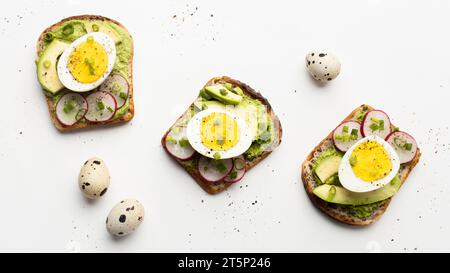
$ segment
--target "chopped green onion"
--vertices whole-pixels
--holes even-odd
[[[350,135],[344,135],[343,134],[342,139],[344,142],[348,142],[350,137],[348,136]]]
[[[99,26],[95,24],[92,25],[92,29],[94,32],[98,32],[99,30]]]
[[[227,90],[222,88],[221,90],[220,88],[220,94],[224,96],[225,96],[229,93],[228,92]]]
[[[352,156],[349,158],[349,162],[352,167],[356,165],[357,161],[357,157],[356,156]]]
[[[358,132],[358,129],[352,129],[351,134],[352,135],[353,135],[357,136]]]
[[[330,200],[333,199],[336,194],[336,188],[335,186],[331,186],[328,193],[328,198],[326,199]]]
[[[177,140],[175,140],[172,136],[168,135],[166,139],[167,139],[167,141],[173,144],[177,144]]]
[[[103,102],[104,101],[98,100],[96,104],[98,110],[104,110],[105,108],[105,106]]]
[[[112,86],[112,91],[116,93],[120,92],[122,90],[122,86],[117,82],[114,82]]]
[[[225,88],[226,88],[230,91],[233,91],[233,85],[230,83],[226,83],[224,84]]]
[[[397,132],[400,131],[400,128],[395,126],[393,128],[393,132]]]
[[[48,69],[51,65],[51,61],[50,60],[46,60],[43,62],[44,68]]]
[[[379,131],[383,131],[384,129],[384,120],[380,120],[379,125]]]
[[[342,132],[344,133],[348,133],[349,129],[349,127],[348,126],[344,126]]]
[[[173,130],[175,134],[178,134],[180,131],[180,127],[175,127]]]
[[[216,168],[219,172],[224,173],[227,169],[227,168],[223,162],[221,160],[220,162],[216,164]]]
[[[179,140],[179,145],[184,148],[184,147],[188,147],[189,146],[189,142],[188,139],[184,138],[183,138]]]
[[[371,121],[378,124],[380,121],[380,120],[374,117],[371,117]]]
[[[217,151],[213,156],[213,158],[216,160],[218,160],[222,157],[221,156]]]
[[[92,59],[86,58],[85,57],[84,63],[88,66],[89,70],[89,72],[91,75],[95,75],[94,61]]]
[[[412,143],[405,143],[407,144],[403,144],[405,145],[403,146],[405,150],[410,151],[412,150]]]
[[[229,176],[231,180],[232,179],[236,179],[237,177],[237,171],[232,171]]]
[[[373,132],[377,130],[378,130],[379,126],[375,123],[372,123],[369,127],[372,131]]]
[[[126,100],[127,98],[127,94],[124,92],[120,92],[119,96],[121,99]]]
[[[225,142],[225,140],[223,139],[217,139],[216,143],[219,145],[223,145]]]
[[[114,110],[109,106],[108,105],[107,110],[110,111],[112,113]]]
[[[342,140],[342,135],[337,135],[335,136],[336,140]]]
[[[66,102],[64,106],[63,111],[67,114],[71,112],[75,107],[76,102],[74,100],[70,100]]]
[[[90,35],[87,39],[87,42],[90,43],[94,42],[94,38],[91,36]]]

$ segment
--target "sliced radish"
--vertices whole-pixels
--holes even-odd
[[[217,182],[222,180],[232,171],[233,167],[233,162],[232,158],[220,160],[215,160],[207,157],[201,156],[198,163],[198,170],[200,174],[206,181],[211,182]]]
[[[182,126],[174,126],[171,130],[166,136],[165,141],[166,147],[169,153],[180,160],[186,160],[191,159],[194,154],[195,154],[195,150],[191,146],[188,141],[186,135],[186,127]]]
[[[112,94],[116,100],[117,104],[117,108],[121,108],[125,103],[128,97],[129,91],[129,86],[128,82],[124,77],[119,74],[113,74],[109,76],[99,88],[99,91],[107,92]]]
[[[86,98],[88,105],[88,110],[85,117],[88,121],[95,122],[101,122],[110,120],[114,115],[116,111],[116,106],[117,104],[115,98],[111,94],[107,92],[98,91],[91,94]]]
[[[231,172],[224,178],[224,181],[230,183],[235,183],[240,181],[244,176],[246,172],[246,164],[245,160],[243,156],[233,158],[233,168]]]
[[[88,110],[88,104],[85,98],[81,95],[77,93],[70,92],[62,96],[58,101],[56,107],[56,117],[60,123],[66,126],[72,126],[84,117]]]
[[[340,124],[333,132],[333,141],[336,148],[341,151],[345,152],[351,148],[356,142],[362,138],[361,129],[361,124],[355,121],[350,121]]]
[[[380,110],[374,110],[367,112],[362,121],[361,128],[361,132],[364,137],[372,135],[375,135],[384,139],[391,133],[391,123],[389,118],[387,114]]]
[[[417,148],[417,143],[413,137],[405,132],[398,131],[392,133],[386,137],[386,141],[391,144],[396,151],[398,155],[400,160],[400,164],[407,163],[414,159],[417,152],[418,146]]]

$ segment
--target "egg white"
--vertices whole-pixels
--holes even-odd
[[[210,158],[214,158],[214,154],[217,153],[219,154],[221,159],[232,158],[243,154],[250,146],[253,140],[253,134],[248,128],[243,120],[239,117],[233,113],[227,111],[215,109],[207,109],[196,114],[189,122],[187,126],[186,131],[187,138],[192,147],[199,153],[205,156]],[[235,120],[239,129],[239,140],[237,144],[229,149],[224,151],[214,150],[208,147],[204,146],[202,142],[201,129],[202,119],[213,113],[223,113],[229,116]]]
[[[112,71],[115,63],[116,57],[116,49],[115,44],[112,38],[106,34],[99,32],[93,32],[85,35],[79,38],[72,43],[63,53],[60,57],[58,63],[57,68],[58,76],[62,84],[67,88],[73,91],[80,92],[84,92],[92,90],[96,88],[103,83]],[[93,37],[94,41],[100,44],[105,50],[107,54],[108,58],[108,62],[106,70],[102,76],[96,81],[92,83],[82,83],[76,80],[71,73],[68,67],[68,61],[71,54],[74,49],[79,45],[87,41],[88,37]]]
[[[373,135],[364,138],[355,143],[344,155],[342,159],[340,164],[338,173],[340,182],[347,190],[354,192],[367,192],[375,190],[382,187],[387,184],[395,177],[398,172],[400,167],[399,158],[397,154],[391,145],[383,139],[377,136]],[[381,179],[370,182],[365,181],[357,177],[354,173],[350,164],[349,159],[354,149],[360,144],[369,141],[374,141],[380,144],[387,152],[391,162],[392,166],[391,172]]]

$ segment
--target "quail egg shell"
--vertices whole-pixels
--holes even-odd
[[[107,167],[103,160],[99,158],[91,158],[85,162],[80,171],[78,181],[80,189],[86,198],[95,199],[99,198],[105,194],[110,184],[110,175]]]
[[[340,74],[341,64],[339,60],[333,53],[316,51],[309,53],[306,57],[306,67],[309,72],[314,79],[320,82],[325,82],[330,81],[334,79]]]
[[[70,90],[78,92],[84,92],[92,90],[102,84],[112,71],[116,60],[116,49],[115,44],[112,38],[106,34],[101,32],[92,32],[81,37],[74,41],[62,54],[59,59],[57,66],[57,70],[59,79],[64,86]]]
[[[124,236],[133,232],[138,228],[143,221],[145,212],[142,204],[138,200],[134,199],[124,199],[114,206],[107,217],[106,222],[106,226],[107,230],[111,235],[118,236]]]

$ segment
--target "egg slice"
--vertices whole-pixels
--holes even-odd
[[[113,39],[109,36],[100,32],[94,32],[85,35],[74,41],[62,54],[59,59],[57,67],[58,76],[62,84],[67,88],[73,91],[82,92],[93,90],[99,86],[109,75],[112,71],[116,60],[116,48]]]
[[[188,123],[186,131],[187,138],[192,147],[199,153],[207,157],[218,159],[223,159],[235,157],[244,153],[251,145],[253,137],[253,133],[242,119],[233,113],[228,111],[213,109],[209,109],[197,113]]]
[[[382,187],[391,181],[399,171],[400,165],[398,155],[390,144],[378,136],[373,135],[364,138],[355,143],[344,155],[339,167],[339,180],[343,187],[353,192],[366,192],[375,190]]]

